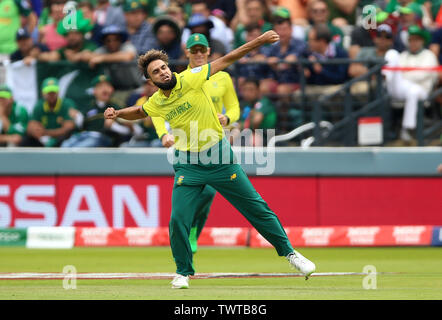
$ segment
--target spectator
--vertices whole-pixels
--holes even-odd
[[[129,34],[129,38],[131,43],[135,46],[137,54],[141,55],[145,53],[149,50],[158,46],[156,39],[152,30],[152,25],[146,21],[147,17],[147,14],[144,7],[141,2],[141,0],[126,0],[123,7],[125,16],[127,23],[127,30]]]
[[[289,10],[287,8],[283,7],[276,7],[276,9],[272,11],[272,20],[280,18],[285,19],[289,19],[292,21],[291,14]],[[300,40],[305,41],[306,37],[305,31],[304,28],[298,25],[293,24],[293,21],[292,23],[292,37]]]
[[[374,41],[375,47],[362,47],[361,49],[356,57],[357,60],[369,60],[375,58],[384,58],[388,50],[392,49],[393,45],[393,33],[392,29],[389,25],[385,24],[381,24],[377,29],[376,34]],[[349,75],[352,77],[357,77],[362,75],[368,72],[368,68],[367,65],[360,63],[352,63],[349,68]]]
[[[26,131],[28,120],[28,115],[25,107],[18,105],[13,98],[11,89],[5,85],[1,85],[0,88],[0,146],[19,146]]]
[[[26,65],[30,65],[34,61],[36,60],[41,52],[46,52],[50,50],[47,47],[41,44],[34,44],[33,40],[32,40],[31,36],[25,28],[20,28],[17,32],[16,39],[18,48],[15,52],[10,55],[10,61],[13,62],[22,60]]]
[[[267,64],[263,63],[266,61],[266,56],[261,46],[260,48],[250,52],[238,61],[238,69],[235,71],[238,76],[238,83],[240,88],[244,82],[248,78],[252,78],[256,79],[261,82],[270,81],[265,79],[270,79],[272,76],[271,71]],[[261,35],[261,27],[258,23],[253,23],[246,26],[246,42],[252,41]],[[266,89],[266,85],[265,82],[260,90],[263,92],[269,92],[269,89]]]
[[[128,35],[126,31],[122,29],[115,25],[111,25],[106,27],[102,29],[101,40],[102,46],[95,50],[92,58],[89,63],[90,67],[94,67],[98,64],[105,63],[115,63],[130,62],[134,60],[137,56],[136,49],[132,43],[128,41]]]
[[[102,31],[102,46],[93,52],[93,57],[90,61],[89,65],[93,68],[100,64],[104,64],[106,74],[109,76],[116,91],[112,99],[115,104],[120,105],[124,105],[132,90],[141,85],[141,76],[138,70],[136,61],[137,53],[135,46],[128,41],[128,35],[125,30],[113,25],[105,27]]]
[[[432,37],[431,43],[429,48],[438,58],[439,65],[441,65],[442,63],[442,49],[441,51],[442,43],[442,27],[439,28],[433,32]],[[439,84],[442,84],[442,72],[439,72]],[[441,104],[442,106],[442,95],[439,95],[438,98],[439,104]]]
[[[351,32],[350,37],[349,57],[352,59],[356,58],[361,48],[368,47],[374,47],[375,45],[372,35],[370,31],[366,26],[362,25],[356,25]],[[362,19],[366,19],[366,15],[362,14]]]
[[[97,22],[96,24],[96,17],[94,14],[94,7],[92,3],[86,0],[83,0],[78,3],[78,8],[82,13],[85,19],[87,19],[91,22],[92,26],[92,28],[90,32],[85,35],[86,40],[90,40],[93,42],[99,47],[100,43],[101,32],[104,26],[100,26]]]
[[[0,3],[0,55],[9,55],[17,49],[16,38],[16,34],[19,28],[23,26],[31,33],[37,24],[37,19],[36,14],[32,12],[27,1],[8,1],[2,0]],[[25,23],[21,23],[23,19]]]
[[[259,82],[255,79],[248,78],[245,81],[241,88],[241,92],[242,100],[240,104],[241,106],[241,114],[239,122],[242,129],[250,129],[254,132],[250,137],[250,141],[246,141],[246,145],[250,145],[254,146],[264,145],[268,134],[267,129],[273,129],[276,127],[277,119],[277,112],[271,101],[266,97],[261,95],[259,88]],[[255,129],[264,129],[263,134],[256,134]]]
[[[399,8],[400,16],[397,29],[398,28],[395,39],[395,49],[401,52],[407,49],[409,36],[408,35],[408,28],[412,25],[417,25],[422,26],[422,10],[419,4],[415,2],[411,2],[404,6]]]
[[[261,83],[262,93],[265,94],[275,91],[275,85],[276,87],[276,93],[286,96],[292,93],[299,88],[299,74],[296,65],[293,64],[306,49],[306,42],[292,38],[292,27],[290,18],[282,18],[278,17],[273,21],[275,32],[280,36],[280,41],[271,45],[266,53],[268,62],[272,70],[273,75],[272,79],[267,79]]]
[[[67,45],[55,51],[45,52],[39,53],[38,60],[46,62],[65,60],[75,63],[80,62],[88,63],[92,57],[92,53],[96,48],[96,46],[92,41],[86,40],[84,35],[94,27],[91,24],[90,20],[84,18],[81,11],[76,11],[75,22],[76,20],[76,30],[69,25],[65,25],[62,20],[58,23],[57,32],[65,37],[67,41]]]
[[[226,49],[223,44],[223,43],[215,39],[211,38],[210,31],[213,27],[213,22],[200,14],[196,14],[191,16],[186,26],[190,31],[191,34],[196,33],[200,33],[204,35],[208,40],[211,49],[211,53],[208,60],[212,61],[226,54]],[[183,45],[183,38],[182,43]]]
[[[236,13],[237,9],[236,1],[234,0],[216,0],[214,4],[210,6],[210,10],[212,10],[212,14],[212,15],[216,15],[213,12],[215,10],[220,10],[223,12],[223,16],[226,20],[226,25],[229,25]]]
[[[420,70],[406,72],[388,71],[386,74],[386,81],[388,93],[394,98],[405,101],[404,111],[402,121],[402,127],[400,133],[400,139],[407,142],[411,142],[413,135],[413,130],[416,128],[418,104],[419,100],[423,100],[427,98],[437,81],[438,76],[437,73]],[[408,28],[409,39],[408,37],[409,49],[399,54],[393,52],[386,55],[388,66],[395,67],[437,67],[438,63],[437,58],[431,50],[425,48],[425,44],[429,43],[430,39],[430,35],[428,31],[417,25],[413,25]]]
[[[114,120],[104,119],[104,110],[108,107],[112,107],[115,109],[120,109],[119,106],[112,104],[110,100],[114,90],[109,78],[104,75],[99,75],[93,79],[92,83],[94,99],[91,103],[90,107],[84,115],[84,120],[81,131],[72,135],[69,139],[65,140],[61,145],[61,147],[106,147],[117,146],[123,139],[131,134],[130,126],[120,124]]]
[[[162,144],[157,134],[151,117],[146,118],[135,122],[134,124],[134,132],[138,132],[128,141],[121,144],[120,147],[162,147]],[[145,81],[143,88],[143,95],[136,101],[135,105],[142,105],[159,89],[150,81]],[[167,131],[169,129],[166,127]]]
[[[103,27],[111,25],[116,25],[122,28],[126,28],[126,22],[124,14],[122,8],[119,6],[114,6],[110,4],[109,0],[97,0],[97,5],[95,11],[96,23]]]
[[[269,13],[267,8],[265,2],[261,0],[245,0],[238,2],[238,7],[237,16],[232,22],[231,28],[234,30],[234,47],[236,48],[244,44],[245,44],[245,26],[249,24],[256,23],[260,25],[261,29],[261,34],[272,29],[272,24],[265,18]]]
[[[326,24],[331,32],[332,41],[342,46],[344,34],[340,28],[332,24],[330,20],[330,13],[328,5],[325,0],[315,0],[309,3],[308,12],[308,16],[312,27],[322,24]]]
[[[342,27],[348,25],[355,25],[356,21],[356,10],[359,0],[327,0],[327,5],[329,9],[330,13],[330,19],[331,23],[339,27]]]
[[[278,3],[281,6],[288,9],[290,13],[291,19],[293,25],[306,26],[308,25],[308,19],[307,6],[309,1],[303,0],[279,0]]]
[[[42,26],[40,30],[41,43],[45,44],[51,51],[57,50],[67,45],[67,42],[65,38],[57,32],[57,27],[59,23],[63,20],[64,16],[63,10],[66,0],[54,0],[50,2],[49,9],[49,15],[50,19],[48,24]]]
[[[219,41],[223,44],[226,51],[231,51],[232,49],[234,37],[233,32],[225,23],[224,21],[212,15],[208,5],[206,1],[201,0],[197,0],[192,2],[192,15],[198,14],[203,16],[207,19],[211,21],[213,26],[210,30],[210,38],[215,39]],[[190,29],[185,29],[183,33],[182,43],[186,43],[190,35]]]
[[[432,33],[432,38],[430,46],[430,50],[438,57],[439,63],[440,64],[442,64],[442,49],[441,51],[442,45],[442,27],[441,27],[437,29]]]
[[[329,85],[342,84],[347,78],[348,70],[348,66],[344,64],[330,65],[323,65],[318,62],[338,58],[348,58],[348,54],[343,48],[332,41],[332,35],[326,24],[314,26],[309,32],[308,39],[309,50],[303,54],[314,64],[305,69],[305,75],[309,84],[320,85]]]
[[[27,128],[27,136],[24,137],[21,146],[40,147],[42,146],[51,147],[59,146],[70,134],[74,130],[75,126],[74,122],[69,114],[70,110],[76,108],[73,101],[67,98],[63,99],[58,96],[59,86],[57,78],[48,78],[43,81],[42,88],[43,99],[39,100],[34,109]]]
[[[183,58],[184,54],[181,45],[181,30],[176,21],[172,17],[168,16],[163,16],[157,18],[153,25],[153,31],[159,45],[157,48],[166,52],[170,60],[178,60]],[[176,72],[176,69],[172,67],[172,71]]]
[[[183,8],[175,3],[173,1],[167,9],[165,13],[175,19],[175,20],[178,24],[181,30],[183,30],[185,28],[186,24],[186,16]]]

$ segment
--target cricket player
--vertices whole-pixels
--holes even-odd
[[[315,264],[294,250],[278,218],[254,188],[240,165],[237,163],[230,145],[226,138],[211,98],[204,86],[205,82],[213,75],[223,70],[251,51],[263,45],[278,42],[279,36],[272,30],[266,33],[208,64],[178,73],[172,73],[168,66],[168,57],[163,51],[151,50],[139,58],[138,62],[146,78],[150,78],[159,89],[144,105],[130,107],[118,110],[111,108],[106,109],[104,118],[113,119],[120,117],[127,120],[141,119],[147,116],[164,118],[170,124],[175,140],[174,165],[175,177],[172,198],[172,209],[169,227],[169,234],[172,253],[177,267],[176,275],[172,282],[172,288],[189,288],[189,276],[194,275],[193,258],[189,240],[189,236],[201,193],[206,185],[213,187],[235,207],[269,243],[274,246],[279,256],[285,256],[291,265],[305,275],[306,279],[315,271]]]
[[[236,122],[239,118],[240,114],[240,110],[238,98],[230,75],[227,72],[221,71],[212,76],[205,82],[204,86],[211,98],[216,110],[218,118],[222,126],[225,127]],[[197,252],[197,241],[206,222],[216,191],[213,187],[206,185],[200,195],[198,199],[197,211],[192,226],[189,239],[193,254]],[[193,33],[189,38],[186,44],[185,54],[189,61],[188,69],[191,69],[202,66],[208,63],[208,58],[210,54],[210,47],[207,39],[203,34],[197,33]],[[174,143],[174,136],[167,131],[164,119],[159,117],[152,118],[158,136],[161,140],[164,147],[171,147]],[[226,110],[223,115],[223,108]]]

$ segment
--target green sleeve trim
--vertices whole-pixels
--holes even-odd
[[[143,106],[141,106],[142,109],[146,116],[149,116],[147,112],[145,110]]]
[[[211,67],[210,63],[208,63],[208,72],[206,80],[209,80],[210,77]]]

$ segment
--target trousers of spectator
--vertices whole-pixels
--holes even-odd
[[[417,122],[417,115],[419,100],[423,100],[428,97],[428,93],[419,85],[404,78],[400,77],[398,72],[398,76],[394,77],[395,81],[394,85],[390,93],[393,98],[405,101],[403,117],[402,122],[402,127],[406,129],[415,129]]]
[[[210,149],[204,154],[210,158],[210,162],[202,161],[201,153],[196,153],[175,151],[174,167],[175,173],[175,178],[172,196],[172,209],[169,227],[169,233],[171,249],[177,268],[177,273],[185,276],[194,275],[193,256],[189,240],[190,231],[203,193],[206,185],[211,186],[217,191],[237,209],[265,239],[274,246],[279,256],[286,256],[294,250],[278,218],[254,188],[241,166],[237,164],[229,143],[225,138]]]

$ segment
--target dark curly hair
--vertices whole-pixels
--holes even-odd
[[[168,64],[169,59],[167,54],[164,51],[160,50],[152,49],[148,51],[143,55],[141,55],[138,59],[138,66],[141,71],[147,80],[149,77],[147,70],[149,64],[153,61],[157,60],[161,60]]]

